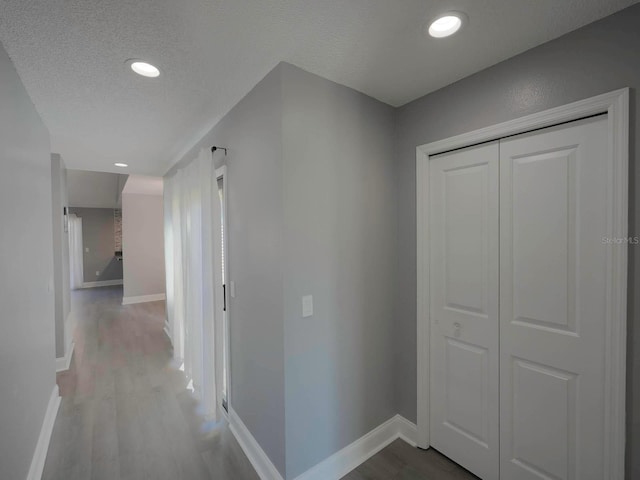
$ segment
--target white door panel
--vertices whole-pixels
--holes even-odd
[[[605,300],[606,296],[606,249],[602,242],[607,230],[607,136],[606,117],[598,117],[506,139],[500,142],[500,477],[504,480],[557,479],[602,480],[604,473],[603,465]]]
[[[498,163],[498,142],[494,142],[431,158],[430,163],[430,229],[431,233],[430,270],[432,335],[431,340],[431,445],[484,479],[498,479],[499,432],[498,425],[498,340]]]

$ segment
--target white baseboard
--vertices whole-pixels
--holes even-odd
[[[93,288],[111,286],[123,285],[123,279],[120,279],[116,280],[99,281],[89,282],[85,282],[83,283],[81,288]]]
[[[172,369],[177,370],[183,370],[184,363],[184,359],[174,357],[170,360],[169,364]]]
[[[231,407],[229,411],[230,428],[244,452],[256,471],[261,480],[283,480],[281,475],[240,418]]]
[[[61,400],[58,390],[58,386],[55,385],[50,397],[40,433],[27,477],[27,480],[41,480],[53,428]]]
[[[75,344],[72,340],[71,342],[66,348],[65,356],[60,358],[56,358],[56,373],[60,372],[65,371],[69,369],[74,349]]]
[[[171,344],[173,345],[173,340],[171,334],[170,335],[169,325],[167,325],[166,322],[163,329]]]
[[[417,426],[400,415],[396,415],[390,419],[352,443],[319,463],[294,479],[297,480],[338,480],[363,463],[384,448],[397,439],[401,439],[413,446],[417,444]],[[231,430],[256,471],[261,480],[282,480],[282,477],[276,468],[234,410],[230,407],[229,414],[229,421]]]
[[[167,294],[163,293],[161,294],[154,294],[150,295],[138,296],[123,297],[122,305],[127,305],[139,303],[143,303],[156,301],[165,300]]]
[[[395,416],[336,453],[325,459],[297,477],[295,480],[338,480],[360,465],[394,441],[399,438],[414,446],[416,445],[417,435],[417,427],[400,415]]]
[[[413,447],[417,447],[417,426],[413,423],[408,420],[404,417],[398,414],[394,417],[397,425],[398,433],[398,437]]]

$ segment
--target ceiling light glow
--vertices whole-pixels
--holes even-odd
[[[115,163],[114,165],[117,167],[124,168],[128,167],[128,164],[124,163]]]
[[[429,26],[428,31],[429,35],[435,38],[442,38],[450,36],[459,31],[463,24],[464,15],[457,12],[451,12],[443,15],[434,20]]]
[[[158,68],[153,65],[149,63],[137,60],[133,60],[130,64],[130,68],[136,73],[142,76],[150,78],[155,78],[159,76],[160,72]]]

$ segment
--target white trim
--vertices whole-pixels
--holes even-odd
[[[75,317],[72,313],[70,308],[65,321],[64,326],[65,348],[65,352],[70,351],[73,347],[74,337],[75,323]]]
[[[411,422],[404,417],[398,414],[393,418],[395,418],[396,428],[398,433],[398,437],[413,447],[417,447],[417,441],[418,437],[417,426],[412,422]]]
[[[416,158],[417,188],[417,289],[418,393],[418,445],[423,448],[429,448],[429,297],[429,269],[428,262],[429,240],[426,227],[428,223],[428,209],[425,204],[428,197],[429,156],[467,146],[562,123],[601,113],[608,113],[608,131],[611,159],[608,176],[608,196],[612,210],[608,213],[611,223],[608,227],[612,238],[627,238],[628,231],[629,88],[615,91],[467,133],[417,147]],[[625,437],[626,342],[627,328],[627,244],[612,246],[607,263],[607,302],[605,352],[605,439],[604,444],[605,480],[620,480],[624,479]]]
[[[27,476],[27,480],[40,480],[42,476],[51,436],[60,404],[61,398],[59,397],[58,386],[54,385],[47,407],[40,433],[32,459],[29,471]]]
[[[71,342],[66,348],[65,357],[56,357],[56,373],[68,370],[69,369],[75,345],[75,342],[71,341]]]
[[[394,441],[400,439],[415,447],[417,440],[417,426],[400,415],[396,415],[352,443],[325,459],[295,478],[295,480],[338,480],[360,465]],[[283,480],[281,475],[245,425],[235,411],[230,407],[228,418],[230,428],[261,480]]]
[[[626,406],[626,357],[627,335],[627,244],[622,244],[609,249],[607,276],[607,309],[605,323],[605,436],[605,476],[613,480],[622,480],[625,476]],[[618,90],[618,95],[612,98],[607,110],[609,118],[609,140],[610,154],[613,161],[609,166],[609,180],[611,187],[608,193],[608,203],[613,207],[609,213],[612,223],[609,227],[612,237],[626,238],[628,234],[628,201],[629,113],[629,89]]]
[[[112,286],[123,285],[123,279],[119,279],[115,280],[100,281],[88,282],[84,282],[81,287],[81,288],[85,289],[86,288],[94,288]]]
[[[153,294],[149,295],[137,296],[123,297],[122,305],[127,305],[141,303],[151,302],[155,301],[166,300],[166,296],[165,292],[160,294]]]
[[[222,178],[223,182],[223,204],[224,210],[223,214],[224,224],[224,237],[225,241],[224,246],[225,259],[224,263],[225,277],[227,283],[227,287],[225,292],[226,298],[226,305],[225,320],[228,327],[230,326],[231,295],[230,294],[230,278],[229,274],[230,268],[229,239],[228,216],[227,200],[228,182],[227,166],[225,164],[215,170],[216,181]],[[230,351],[231,347],[230,340],[230,328],[227,327],[226,335],[223,340],[225,343],[225,353],[227,370],[226,374],[227,396],[227,409],[231,409],[231,356]],[[219,410],[226,413],[224,407],[220,406]]]
[[[394,441],[399,438],[415,447],[417,438],[417,427],[400,415],[396,415],[390,419],[352,443],[319,463],[294,479],[297,480],[339,480]]]
[[[502,138],[536,129],[557,125],[561,123],[577,120],[589,116],[604,113],[623,115],[625,109],[628,116],[628,104],[629,88],[618,90],[593,97],[498,124],[423,145],[418,147],[418,151],[427,156],[433,155],[455,149]],[[627,98],[626,105],[623,98]],[[616,140],[620,140],[616,134]],[[626,153],[628,157],[628,146]]]
[[[417,445],[425,449],[430,447],[430,329],[429,307],[430,297],[428,253],[429,249],[428,208],[425,208],[426,200],[429,196],[429,168],[428,155],[421,153],[419,146],[417,150],[416,173],[416,193],[417,203],[416,207],[417,221],[417,363],[417,390],[418,394],[417,413]],[[423,236],[420,232],[426,232]]]
[[[163,329],[171,344],[173,345],[173,341],[169,326],[166,322]]]
[[[216,180],[220,178],[222,178],[226,176],[227,172],[227,168],[226,164],[215,169],[215,172]]]
[[[230,425],[231,422],[230,417],[230,416],[227,410],[225,410],[221,405],[219,411],[221,418],[219,421],[223,421]]]
[[[234,410],[231,407],[229,410],[230,428],[244,452],[256,471],[261,480],[283,480],[283,478],[251,433]]]

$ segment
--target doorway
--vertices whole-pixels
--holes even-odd
[[[226,165],[215,170],[213,201],[218,203],[220,209],[213,209],[220,212],[219,218],[215,218],[215,235],[214,244],[216,260],[214,264],[218,266],[215,276],[215,297],[221,299],[221,302],[216,302],[216,315],[221,321],[217,322],[222,340],[219,344],[221,348],[217,363],[221,366],[221,402],[224,412],[228,415],[230,395],[230,336],[229,313],[229,298],[228,245],[227,209],[226,188]]]
[[[614,242],[627,236],[628,90],[623,90],[418,148],[417,164],[418,182],[418,446],[436,448],[483,479],[601,478],[622,480],[624,471],[624,415],[626,320],[626,244]]]

